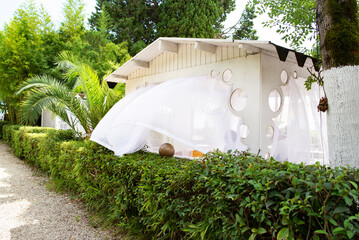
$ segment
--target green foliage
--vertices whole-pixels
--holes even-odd
[[[304,82],[305,87],[308,91],[311,90],[312,85],[313,83],[317,83],[319,86],[323,87],[324,85],[324,80],[322,75],[322,71],[317,72],[319,73],[314,72],[308,68],[308,70],[310,74],[310,76],[306,79],[305,84]]]
[[[3,128],[4,126],[9,124],[9,122],[5,121],[0,121],[0,140],[4,139],[3,138]]]
[[[115,87],[115,89],[110,89],[104,80],[101,84],[96,72],[89,66],[80,62],[71,54],[67,52],[62,52],[58,58],[58,65],[64,72],[63,77],[66,82],[59,81],[48,76],[37,76],[30,79],[21,85],[19,89],[19,93],[25,92],[25,100],[22,102],[21,109],[22,116],[24,120],[34,123],[44,109],[48,109],[61,118],[65,122],[75,131],[77,131],[76,126],[78,122],[82,126],[86,133],[91,133],[100,120],[123,95],[123,89],[120,85]],[[68,113],[69,112],[75,117],[70,117]]]
[[[283,39],[290,44],[291,47],[298,50],[309,50],[307,49],[303,49],[302,46],[305,41],[311,40],[316,38],[316,0],[293,0],[289,1],[285,0],[263,0],[259,1],[257,0],[254,2],[258,2],[258,14],[268,14],[270,20],[264,22],[264,27],[276,28],[276,32],[283,35]]]
[[[85,18],[84,11],[84,4],[82,0],[67,0],[64,7],[64,21],[61,23],[60,32],[61,37],[66,41],[72,41],[76,39],[81,37],[85,32],[84,22]]]
[[[135,55],[140,48],[132,48],[132,44],[139,43],[151,44],[157,37],[165,36],[168,37],[172,36],[177,37],[201,37],[212,38],[217,36],[221,32],[222,24],[226,19],[228,13],[234,10],[235,0],[197,0],[193,1],[175,0],[168,0],[164,1],[160,0],[143,0],[139,1],[131,0],[130,1],[118,0],[111,1],[107,0],[97,0],[96,12],[94,12],[89,20],[91,27],[99,31],[103,31],[103,8],[107,13],[110,21],[108,33],[110,39],[116,43],[128,42],[131,55]]]
[[[246,6],[242,15],[239,22],[239,27],[236,27],[235,31],[233,34],[233,39],[250,40],[256,40],[258,39],[257,32],[254,28],[254,24],[253,21],[256,17],[255,10],[256,2],[253,2],[249,1]]]
[[[357,239],[359,235],[359,216],[357,203],[359,195],[359,170],[349,168],[333,169],[316,164],[307,166],[303,164],[281,163],[272,159],[268,161],[248,153],[232,152],[224,153],[217,151],[207,154],[199,161],[190,161],[172,158],[163,158],[156,154],[141,152],[126,155],[121,158],[115,157],[113,153],[93,142],[85,141],[75,141],[73,131],[59,131],[47,129],[44,133],[25,133],[22,140],[22,152],[27,161],[38,166],[49,173],[56,183],[61,185],[59,189],[68,190],[78,195],[90,209],[100,212],[108,221],[152,239],[307,239],[307,235],[314,239]],[[8,131],[25,131],[28,129],[5,125]],[[10,135],[14,138],[19,136],[14,134]]]
[[[17,113],[19,102],[21,96],[16,96],[15,92],[18,85],[33,75],[41,73],[53,66],[52,57],[57,48],[57,40],[52,38],[54,34],[53,26],[50,21],[47,13],[42,9],[36,8],[34,1],[28,1],[26,5],[21,5],[21,8],[16,11],[12,20],[7,24],[5,24],[4,28],[0,33],[0,66],[0,98],[6,105],[9,116],[9,120],[13,123],[18,122]]]
[[[223,27],[222,23],[226,18],[227,14],[231,12],[234,8],[235,2],[231,0],[222,1],[214,0],[195,0],[190,2],[183,0],[165,0],[159,7],[159,21],[157,24],[157,28],[158,36],[177,37],[209,38],[215,38],[220,34]]]
[[[52,79],[58,80],[61,79],[61,70],[55,66],[55,57],[61,52],[65,50],[70,51],[82,62],[92,67],[98,74],[100,81],[110,72],[116,69],[130,58],[127,49],[127,43],[114,44],[108,39],[108,34],[106,24],[107,15],[104,13],[100,23],[102,27],[99,32],[85,30],[84,15],[84,4],[82,0],[67,0],[64,7],[64,19],[59,29],[56,30],[47,12],[41,7],[37,7],[34,1],[29,1],[15,12],[13,19],[0,30],[0,68],[0,95],[1,109],[7,111],[10,122],[15,123],[21,123],[20,104],[23,97],[21,94],[16,95],[19,85],[23,84],[28,78],[35,78],[39,75],[45,75]],[[33,123],[39,119],[30,119]],[[40,115],[35,111],[34,117]]]
[[[324,43],[330,54],[330,59],[324,59],[328,62],[332,62],[331,66],[336,67],[348,65],[359,65],[359,28],[357,10],[357,0],[341,1],[331,0],[327,2],[330,13],[333,23],[329,30],[327,32],[325,36]]]
[[[141,40],[148,44],[155,39],[156,25],[159,20],[159,14],[158,10],[159,6],[162,1],[158,0],[143,0],[139,1],[129,0],[131,1],[117,0],[112,1],[104,0],[97,0],[96,11],[89,19],[90,24],[93,29],[100,30],[102,25],[100,20],[104,8],[109,16],[110,20],[109,31],[110,35],[110,39],[116,43],[120,43],[125,41],[129,43],[134,43]]]
[[[88,31],[83,34],[81,38],[78,38],[73,41],[68,43],[66,47],[79,61],[92,67],[97,73],[100,79],[115,70],[131,58],[127,49],[127,43],[125,42],[118,44],[113,43],[105,38],[103,36],[100,32]]]

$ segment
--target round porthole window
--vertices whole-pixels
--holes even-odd
[[[274,135],[274,128],[272,126],[268,126],[266,130],[266,136],[268,139],[272,139]]]
[[[218,75],[217,74],[215,70],[211,70],[210,75],[213,79],[214,78]]]
[[[298,77],[298,73],[295,71],[294,70],[293,77],[295,79],[299,78]]]
[[[280,75],[282,83],[286,84],[288,81],[288,74],[284,69],[281,73],[281,77]]]
[[[226,69],[223,73],[222,76],[222,80],[225,82],[229,82],[231,80],[232,76],[232,71],[230,69]]]
[[[248,125],[244,124],[243,123],[240,127],[240,137],[243,139],[247,138],[249,134],[249,129]]]
[[[232,109],[236,111],[242,111],[246,106],[248,98],[247,94],[241,89],[239,88],[234,91],[233,92],[230,99],[230,104]]]
[[[282,100],[281,97],[281,96],[277,89],[273,89],[270,93],[269,96],[268,101],[270,109],[274,112],[276,112],[280,109]]]

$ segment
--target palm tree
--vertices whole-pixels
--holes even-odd
[[[114,104],[123,97],[124,89],[124,84],[117,84],[114,89],[110,89],[105,81],[100,81],[96,72],[89,66],[80,62],[69,52],[63,52],[57,57],[56,61],[59,68],[64,71],[63,75],[64,79],[62,81],[46,75],[32,77],[25,82],[19,87],[18,94],[25,93],[25,98],[21,105],[21,115],[24,122],[34,123],[41,114],[42,110],[47,109],[51,111],[69,125],[72,129],[76,131],[75,127],[78,122],[81,125],[87,134],[91,134],[92,131],[105,114],[109,111]]]

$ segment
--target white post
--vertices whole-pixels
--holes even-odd
[[[330,165],[334,167],[337,166],[349,166],[359,168],[359,66],[345,66],[324,71],[324,76],[325,88],[327,95],[329,108],[327,118],[328,134],[329,156]]]

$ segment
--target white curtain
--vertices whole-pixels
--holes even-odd
[[[91,140],[96,142],[114,151],[116,155],[122,156],[123,154],[136,152],[141,149],[147,144],[152,151],[157,151],[159,146],[167,141],[173,144],[177,155],[191,157],[193,150],[206,153],[217,148],[224,151],[237,149],[241,151],[246,150],[246,146],[241,143],[238,131],[241,124],[241,119],[230,112],[229,102],[231,87],[227,85],[221,80],[207,76],[200,76],[170,80],[155,86],[151,85],[137,90],[128,95],[116,104],[99,123],[92,133]]]
[[[273,119],[275,123],[275,128],[271,155],[278,161],[288,161],[298,163],[313,164],[318,161],[322,164],[328,164],[328,146],[327,137],[326,114],[318,111],[317,107],[319,100],[324,94],[321,88],[317,84],[313,84],[311,90],[307,91],[304,85],[305,79],[301,78],[295,79],[291,78],[286,86],[282,86],[283,98],[282,110],[277,118]]]

